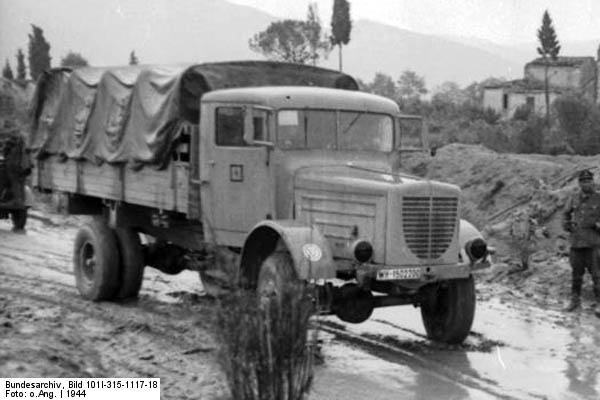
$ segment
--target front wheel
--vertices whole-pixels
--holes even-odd
[[[427,335],[430,339],[451,344],[457,344],[463,342],[468,335],[470,331],[474,317],[476,302],[474,280],[472,276],[466,279],[452,280],[438,284],[427,289],[427,293],[424,300],[421,304],[421,314]]]
[[[281,304],[283,294],[286,289],[298,287],[300,283],[295,276],[292,258],[288,252],[274,252],[263,261],[260,269],[257,284],[257,292],[261,299],[276,299]]]

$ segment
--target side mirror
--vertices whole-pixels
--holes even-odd
[[[430,155],[433,157],[435,157],[437,153],[437,147],[431,147],[430,150]]]

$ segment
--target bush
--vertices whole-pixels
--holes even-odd
[[[477,132],[480,143],[486,147],[497,152],[513,152],[513,146],[509,136],[507,135],[507,131],[503,125],[490,125],[480,120],[475,122],[473,125]]]
[[[574,152],[567,142],[565,132],[557,125],[559,124],[554,124],[547,132],[544,142],[543,150],[545,154],[555,155],[562,154],[573,154]]]
[[[521,104],[523,105],[518,106],[515,111],[513,115],[513,119],[519,121],[526,121],[529,119],[533,112],[532,107],[526,104]]]
[[[567,143],[577,154],[586,155],[598,154],[600,151],[600,112],[597,107],[581,96],[576,95],[560,96],[554,101],[553,106],[561,129],[565,134]]]
[[[313,310],[313,304],[306,295],[304,288],[290,285],[281,295],[281,301],[262,302],[254,291],[237,290],[222,300],[218,307],[217,322],[218,336],[221,341],[219,359],[227,378],[233,400],[277,400],[281,399],[294,400],[304,399],[311,386],[313,375],[314,351],[316,347],[316,332],[309,336],[309,320]]]
[[[537,115],[532,114],[527,121],[526,127],[518,132],[516,139],[516,152],[521,153],[542,153],[543,151],[544,140],[546,132],[545,120]]]
[[[501,116],[496,111],[489,107],[485,108],[481,107],[481,106],[466,102],[461,108],[461,112],[471,121],[476,121],[480,120],[492,125],[497,123]]]

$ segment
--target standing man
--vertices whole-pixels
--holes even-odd
[[[567,202],[564,214],[563,225],[564,229],[570,233],[570,242],[571,246],[569,258],[572,269],[572,284],[571,301],[564,311],[573,311],[581,307],[581,292],[584,274],[586,269],[592,276],[594,287],[594,293],[596,301],[594,312],[600,318],[600,267],[598,263],[598,252],[600,248],[600,194],[595,191],[593,173],[588,170],[584,170],[579,173],[578,178],[580,190],[572,195]]]

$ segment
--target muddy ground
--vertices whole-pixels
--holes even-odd
[[[71,258],[73,239],[79,226],[85,219],[33,211],[26,234],[11,233],[9,221],[0,221],[0,377],[160,377],[163,399],[227,399],[228,393],[217,359],[218,342],[214,332],[215,302],[203,295],[200,281],[195,273],[188,271],[176,276],[167,276],[150,268],[146,269],[143,286],[139,299],[121,303],[92,303],[81,299],[75,287]],[[436,398],[447,390],[457,393],[455,398],[551,398],[531,394],[526,383],[513,395],[514,389],[500,381],[480,377],[483,372],[473,373],[478,367],[465,362],[470,358],[489,357],[478,370],[488,369],[496,350],[519,342],[519,337],[500,337],[493,326],[495,313],[525,324],[532,321],[532,312],[542,317],[535,321],[560,329],[577,330],[581,321],[561,314],[560,309],[568,291],[569,271],[565,257],[547,256],[534,260],[530,270],[523,272],[514,265],[500,262],[477,278],[478,316],[472,333],[463,346],[456,348],[441,346],[426,340],[418,316],[399,322],[385,316],[396,308],[384,309],[366,324],[351,326],[336,323],[334,318],[325,318],[322,335],[324,359],[318,369],[312,399],[363,398],[367,395],[389,400],[403,393],[403,398]],[[587,305],[578,315],[589,325],[596,323]],[[585,345],[595,348],[594,341],[583,341],[576,354],[590,354]],[[591,304],[591,287],[587,282],[584,293],[586,304]],[[597,375],[594,358],[588,370]],[[415,370],[421,372],[408,384]],[[524,313],[509,310],[530,310]]]
[[[45,221],[30,218],[26,235],[11,233],[8,221],[0,221],[0,377],[37,377],[41,376],[62,377],[160,377],[164,398],[179,399],[218,398],[227,392],[216,364],[216,343],[212,331],[213,309],[211,300],[199,297],[201,287],[196,273],[186,272],[174,277],[147,268],[142,290],[138,300],[121,303],[94,303],[83,300],[75,289],[71,258],[73,241],[80,219],[43,216]]]
[[[599,398],[600,356],[600,321],[590,312],[593,301],[590,280],[586,275],[583,310],[571,315],[560,311],[569,293],[570,273],[559,222],[564,199],[576,186],[570,175],[583,166],[600,166],[600,160],[594,157],[502,155],[474,146],[451,145],[440,150],[434,159],[413,161],[410,172],[459,185],[463,188],[463,214],[486,232],[498,249],[493,267],[477,276],[478,313],[470,336],[462,347],[444,347],[426,340],[417,310],[407,307],[377,310],[372,321],[359,325],[338,324],[334,318],[326,318],[323,325],[323,362],[319,365],[311,399],[474,398]],[[147,267],[139,299],[120,303],[92,303],[81,299],[75,287],[71,261],[73,239],[84,218],[61,216],[39,206],[32,213],[26,234],[12,233],[9,221],[0,221],[0,377],[161,377],[162,399],[228,399],[228,392],[217,360],[218,340],[214,332],[215,302],[204,295],[198,274],[187,271],[172,277]],[[523,270],[509,233],[514,213],[534,210],[546,234],[536,236],[528,270]]]

